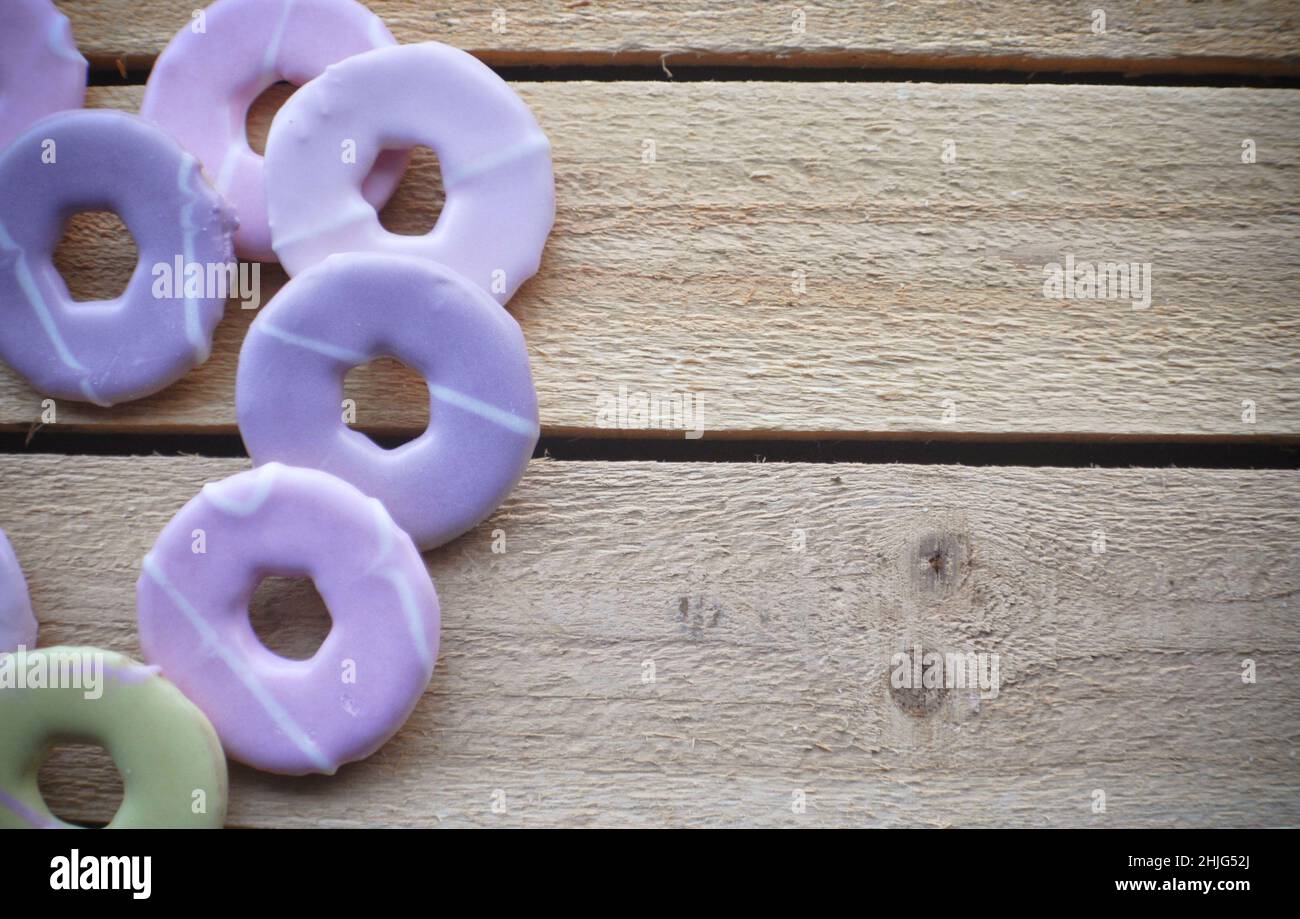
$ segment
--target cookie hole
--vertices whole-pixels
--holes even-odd
[[[282,81],[273,84],[265,90],[253,101],[248,110],[245,122],[245,131],[249,147],[259,155],[264,155],[266,141],[274,116],[297,88],[294,84]]]
[[[395,449],[419,437],[428,428],[430,421],[430,403],[428,386],[420,374],[394,358],[380,357],[366,364],[353,367],[344,378],[343,421],[351,427],[357,428],[379,446],[385,449]]]
[[[249,606],[250,620],[254,632],[263,645],[273,653],[290,660],[308,660],[317,653],[332,628],[332,619],[312,580],[303,576],[266,576],[258,585]]]
[[[107,824],[120,808],[124,794],[123,780],[117,765],[104,747],[96,743],[72,742],[57,742],[43,761],[38,772],[38,787],[47,807],[59,819],[81,827],[98,828]]]
[[[430,147],[418,146],[413,149],[411,159],[400,184],[379,215],[381,226],[395,234],[409,236],[424,235],[431,231],[437,222],[444,204],[445,196],[438,159]]]
[[[116,212],[101,210],[90,210],[73,214],[65,223],[61,239],[53,254],[53,264],[65,281],[71,299],[75,302],[90,302],[116,299],[124,293],[137,266],[139,255],[135,240]]]

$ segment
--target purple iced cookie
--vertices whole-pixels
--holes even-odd
[[[497,508],[523,474],[539,435],[537,402],[523,336],[517,322],[481,289],[444,266],[411,257],[352,253],[333,256],[292,279],[259,314],[248,331],[240,354],[236,388],[237,419],[244,442],[255,463],[273,461],[322,469],[344,479],[383,502],[399,525],[424,549],[439,545],[470,529]],[[430,396],[430,426],[418,438],[390,451],[343,423],[343,383],[348,370],[382,356],[394,357],[426,378]]]
[[[291,97],[274,119],[266,147],[267,204],[274,249],[290,276],[337,252],[361,251],[418,256],[451,267],[504,303],[535,271],[555,214],[554,185],[549,143],[526,104],[488,67],[464,51],[433,42],[372,50],[334,65]],[[446,200],[435,227],[423,236],[406,236],[387,231],[361,193],[362,182],[382,149],[428,145],[438,157]]]
[[[0,357],[45,395],[107,406],[148,395],[168,385],[208,358],[214,329],[223,314],[228,286],[220,282],[233,263],[234,218],[202,177],[198,161],[159,128],[135,116],[111,110],[84,110],[56,114],[40,121],[0,154]],[[74,303],[51,258],[69,215],[88,210],[110,210],[118,214],[134,238],[140,259],[123,294],[114,300]]]
[[[200,159],[221,194],[231,202],[240,221],[235,240],[238,253],[246,259],[275,260],[267,221],[262,157],[250,148],[245,130],[247,111],[259,94],[278,81],[306,84],[331,64],[356,54],[396,43],[381,19],[355,0],[219,0],[196,14],[177,32],[155,63],[146,87],[140,115],[163,126]],[[392,150],[380,157],[362,186],[365,200],[381,207],[399,184],[410,153]]]
[[[12,651],[21,646],[31,649],[35,649],[37,637],[37,623],[31,605],[26,582],[18,560],[4,532],[0,529],[0,653]]]
[[[1,0],[0,5],[0,150],[36,121],[52,113],[81,107],[84,102],[88,65],[76,48],[68,19],[48,0]]]
[[[138,587],[140,642],[146,659],[157,666],[210,718],[229,756],[254,767],[282,774],[334,773],[340,765],[370,756],[403,725],[431,678],[439,641],[439,607],[434,588],[417,549],[378,502],[326,473],[271,464],[207,485],[170,521],[143,562]],[[276,655],[258,640],[250,622],[248,605],[260,580],[267,575],[310,576],[331,614],[332,629],[312,659],[297,662]]]

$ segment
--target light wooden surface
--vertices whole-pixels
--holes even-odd
[[[1300,821],[1300,776],[1293,760],[1300,724],[1294,613],[1300,578],[1300,473],[1289,471],[967,469],[956,467],[537,462],[496,516],[466,537],[426,556],[445,611],[441,656],[432,687],[400,734],[373,758],[329,778],[299,780],[233,772],[231,822],[236,825],[914,824],[1238,825]],[[0,493],[11,496],[0,517],[27,569],[45,643],[77,641],[137,654],[133,594],[140,559],[168,519],[202,484],[244,468],[242,459],[0,457]],[[929,715],[909,713],[887,686],[891,655],[914,641],[953,652],[999,653],[1003,685],[995,700],[955,690]],[[109,813],[93,773],[61,787],[61,808],[95,820]],[[1242,684],[1242,660],[1256,661],[1258,683]],[[1095,788],[1106,793],[1106,813],[1091,812]],[[807,813],[791,812],[794,791],[806,793]],[[505,531],[506,553],[490,550],[497,529]],[[505,792],[506,814],[491,810],[497,788]],[[1092,552],[1097,529],[1106,532],[1106,553]],[[794,531],[805,530],[806,548],[794,552]]]
[[[1300,97],[1294,88],[1069,84],[1144,74],[1169,83],[1300,76],[1296,11],[1287,0],[1085,3],[936,0],[890,3],[493,2],[372,0],[400,41],[450,41],[496,66],[541,65],[515,85],[553,142],[559,214],[540,272],[510,304],[529,343],[546,433],[597,435],[599,400],[627,392],[701,399],[705,438],[882,438],[1300,440],[1296,306],[1300,291]],[[1300,825],[1300,632],[1300,471],[538,461],[489,522],[426,557],[443,603],[444,636],[435,680],[410,721],[380,753],[329,778],[291,779],[232,769],[232,826],[945,825],[1230,826]],[[203,483],[246,467],[247,459],[87,456],[92,432],[147,453],[150,433],[232,433],[236,353],[253,312],[229,308],[209,363],[160,395],[106,412],[61,402],[54,428],[74,435],[0,453],[0,519],[26,568],[45,643],[95,644],[138,655],[133,591],[140,560],[166,521]],[[58,0],[102,83],[118,66],[136,82],[197,4],[175,0]],[[914,642],[940,651],[998,654],[1002,680],[997,698],[891,690],[891,656]],[[135,261],[113,221],[77,216],[56,262],[81,298],[118,293]],[[1043,298],[1043,266],[1070,253],[1080,260],[1151,262],[1153,304]],[[106,821],[119,788],[103,756],[83,767],[84,749],[54,756],[41,775],[55,811],[76,821]],[[412,433],[428,414],[424,389],[390,367],[358,369],[348,383],[365,430]],[[320,636],[321,601],[301,582],[275,582],[253,604],[269,647],[301,657]],[[441,204],[435,160],[423,152],[382,219],[391,230],[429,229]],[[40,397],[0,367],[0,432],[32,429]],[[964,71],[1049,72],[1054,84],[961,84]],[[142,86],[92,86],[88,104],[137,110]],[[273,90],[249,118],[257,138],[286,92]],[[647,81],[641,66],[689,72],[693,82]],[[264,270],[264,302],[285,280],[274,265]]]
[[[847,437],[897,432],[1223,436],[1300,434],[1295,302],[1300,293],[1300,95],[1291,90],[869,84],[737,83],[576,83],[518,84],[554,144],[559,213],[540,272],[511,303],[530,347],[544,427],[553,433],[595,428],[601,402],[621,392],[698,398],[707,436],[829,433]],[[234,429],[233,382],[238,348],[253,311],[230,308],[209,363],[160,395],[108,411],[70,403],[59,405],[58,421],[117,429]],[[1123,300],[1057,300],[1043,296],[1044,266],[1071,254],[1079,261],[1149,261],[1153,303],[1144,311]],[[357,374],[358,423],[373,430],[413,431],[427,418],[427,393],[384,374]],[[91,226],[65,247],[83,260],[68,270],[86,290],[114,296],[130,274],[125,239]],[[441,198],[427,156],[385,212],[390,229],[418,233],[433,225]],[[41,416],[41,398],[6,369],[0,369],[0,426],[24,428]],[[92,90],[91,103],[137,109],[141,87]],[[274,266],[263,274],[264,302],[284,279]],[[1240,162],[1242,138],[1255,141],[1258,163]],[[946,140],[956,142],[956,163],[941,161]],[[644,141],[655,142],[655,163],[642,162]],[[1255,403],[1255,422],[1243,422],[1243,399]]]
[[[804,4],[756,0],[707,4],[686,0],[590,2],[586,0],[529,0],[515,3],[456,0],[430,5],[404,0],[371,0],[369,4],[401,42],[437,40],[468,49],[495,64],[687,64],[892,67],[960,67],[986,69],[1157,72],[1294,73],[1300,70],[1300,56],[1295,41],[1295,6],[1286,0],[1214,0],[1192,3],[1175,0],[1134,0],[1071,2],[932,0],[887,3],[835,0]],[[199,5],[191,0],[56,0],[70,17],[82,51],[98,61],[145,61],[156,55]],[[1094,9],[1105,10],[1104,32],[1094,32]]]

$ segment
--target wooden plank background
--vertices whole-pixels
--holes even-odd
[[[551,0],[523,5],[372,0],[400,41],[447,40],[500,67],[538,67],[515,85],[553,142],[559,215],[539,273],[510,304],[529,341],[545,433],[595,438],[664,432],[596,428],[600,399],[628,391],[700,398],[707,442],[744,436],[772,443],[828,439],[1177,440],[1236,444],[1300,444],[1296,302],[1300,294],[1300,60],[1295,5],[1281,1],[1106,3],[1107,31],[1091,32],[1092,3],[962,2],[689,5]],[[285,778],[232,768],[231,826],[945,825],[1242,826],[1300,824],[1300,687],[1300,470],[595,461],[536,460],[512,497],[477,530],[425,556],[443,603],[444,639],[433,683],[408,724],[380,753],[331,777]],[[107,411],[60,402],[54,425],[40,425],[41,397],[0,366],[0,521],[25,565],[45,643],[93,644],[138,655],[134,610],[139,561],[169,517],[205,483],[247,467],[248,460],[176,454],[234,433],[233,380],[239,344],[254,313],[230,306],[209,363],[159,395]],[[87,104],[137,110],[150,61],[196,5],[175,0],[57,0],[96,69]],[[891,655],[918,641],[938,651],[998,653],[1003,683],[996,699],[959,691],[926,701],[888,687]],[[108,297],[126,284],[135,254],[116,220],[79,214],[56,260],[78,297]],[[1064,257],[1151,262],[1153,304],[1044,299],[1043,266]],[[370,365],[348,379],[364,430],[410,435],[428,416],[424,389],[391,366]],[[103,758],[87,765],[76,751],[48,762],[41,784],[58,814],[91,824],[109,819],[120,790]],[[321,602],[299,582],[273,582],[254,610],[272,648],[308,654],[320,636]],[[441,207],[436,160],[424,152],[382,217],[391,230],[423,232]],[[249,130],[259,138],[286,90],[276,89],[254,107]],[[1048,78],[1044,83],[962,83],[976,71]],[[263,301],[285,281],[268,265]],[[1129,74],[1181,85],[1122,85]],[[678,67],[691,81],[653,79]]]
[[[540,272],[511,302],[530,346],[545,430],[563,434],[595,427],[601,399],[627,391],[699,398],[709,437],[822,432],[851,438],[893,432],[1062,434],[1289,435],[1300,431],[1295,297],[1300,285],[1300,99],[1293,90],[905,84],[576,82],[519,85],[555,146],[559,214]],[[107,411],[72,403],[60,406],[59,422],[121,428],[234,430],[233,380],[240,341],[253,312],[230,308],[208,364],[158,396]],[[1152,264],[1152,305],[1143,311],[1124,301],[1045,299],[1043,269],[1071,252],[1080,261],[1130,260]],[[423,427],[429,405],[423,386],[397,386],[390,374],[359,375],[350,390],[363,428],[408,433]],[[91,223],[64,249],[93,257],[76,268],[86,297],[116,295],[135,261],[124,238]],[[385,212],[390,229],[419,233],[433,225],[440,201],[430,155]],[[0,371],[0,427],[25,428],[41,417],[42,399],[6,369]],[[93,90],[90,103],[137,110],[141,86]],[[266,300],[285,277],[277,267],[263,274]],[[1240,163],[1243,138],[1255,140],[1258,163]],[[956,143],[956,164],[940,159],[949,138]],[[1241,420],[1246,398],[1257,406],[1253,424]],[[642,162],[644,141],[655,142],[655,163]],[[956,421],[944,422],[945,400],[956,404]],[[794,291],[796,270],[804,273],[804,293]]]
[[[237,825],[491,824],[1019,824],[1160,825],[1293,823],[1300,819],[1293,754],[1300,726],[1294,603],[1300,588],[1300,471],[1056,469],[771,464],[537,463],[497,515],[467,536],[426,556],[443,604],[443,644],[432,686],[407,725],[379,754],[328,779],[285,779],[234,770],[231,821]],[[7,524],[19,555],[29,561],[44,643],[82,641],[137,655],[134,600],[139,561],[167,520],[201,485],[247,466],[237,459],[26,457],[0,456],[0,489],[19,501]],[[956,690],[931,715],[919,716],[891,697],[889,657],[914,641],[942,650],[999,653],[1003,687],[994,701]],[[65,809],[100,820],[112,812],[93,776],[63,790]],[[1242,684],[1242,660],[1256,661],[1258,683]],[[798,789],[812,802],[803,816],[789,807]],[[1090,811],[1096,788],[1107,792],[1106,814]],[[492,812],[494,790],[504,790],[509,813]],[[1091,551],[1097,530],[1108,534],[1105,554]],[[505,554],[491,551],[497,530],[505,531]],[[794,531],[805,530],[806,549],[794,551]]]

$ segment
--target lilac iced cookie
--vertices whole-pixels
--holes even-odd
[[[383,502],[399,525],[424,549],[439,545],[470,529],[496,509],[523,474],[539,435],[537,400],[522,332],[514,319],[478,287],[444,266],[411,257],[352,253],[333,256],[292,279],[259,314],[248,331],[240,354],[236,387],[237,420],[245,444],[255,463],[273,461],[322,469],[344,479]],[[430,426],[418,438],[388,451],[343,422],[343,382],[348,370],[381,356],[394,357],[426,378],[430,399]]]
[[[31,605],[26,582],[18,560],[4,532],[0,529],[0,653],[12,651],[21,646],[31,649],[35,648],[37,637],[37,623]]]
[[[55,112],[80,108],[84,102],[88,65],[76,48],[68,19],[56,9],[51,0],[3,0],[0,4],[0,150],[37,120]]]
[[[267,204],[274,249],[290,276],[337,252],[360,251],[412,255],[450,266],[504,304],[535,271],[555,214],[554,185],[549,143],[526,104],[489,68],[464,51],[434,42],[378,49],[337,63],[290,98],[274,119],[266,147]],[[362,194],[362,182],[381,150],[426,145],[438,156],[446,200],[435,227],[423,236],[406,236],[388,232]]]
[[[207,485],[166,526],[143,563],[138,585],[139,639],[146,659],[156,666],[208,715],[230,757],[254,767],[282,774],[334,773],[340,765],[369,756],[391,737],[406,720],[431,678],[438,650],[439,607],[433,584],[413,543],[378,502],[343,481],[322,472],[271,464]],[[249,620],[249,603],[260,580],[267,575],[311,576],[332,617],[332,628],[314,657],[299,662],[278,656],[259,641]]]
[[[267,221],[262,157],[250,148],[245,130],[247,110],[260,93],[280,80],[301,86],[319,75],[327,66],[355,54],[396,43],[381,19],[355,0],[219,0],[196,14],[172,39],[153,66],[146,88],[140,115],[163,126],[200,159],[219,190],[233,205],[240,222],[235,240],[238,253],[245,258],[266,261],[275,260]],[[379,157],[362,186],[363,199],[379,207],[385,202],[399,183],[410,154],[391,150]]]
[[[215,282],[233,262],[232,238],[234,218],[202,177],[199,162],[159,128],[135,116],[111,110],[82,110],[53,115],[37,123],[0,154],[0,357],[45,395],[107,406],[148,395],[168,385],[208,358],[214,329],[223,314],[227,287]],[[110,210],[118,214],[134,238],[140,259],[123,294],[114,300],[74,303],[51,258],[69,215],[88,210]]]

